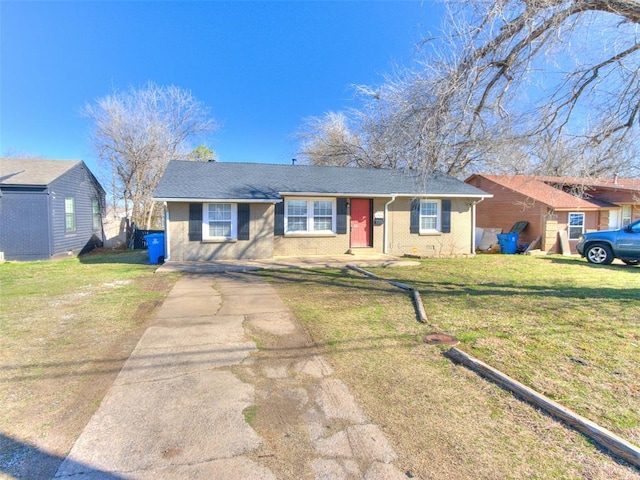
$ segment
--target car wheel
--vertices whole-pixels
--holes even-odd
[[[588,262],[595,264],[602,264],[606,265],[610,264],[613,260],[613,254],[609,246],[599,244],[595,244],[588,247],[585,253],[585,256]]]
[[[639,260],[622,260],[625,264],[631,266],[638,265],[640,262]]]

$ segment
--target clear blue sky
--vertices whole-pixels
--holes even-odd
[[[304,118],[357,105],[351,85],[381,83],[381,76],[392,69],[394,64],[409,62],[419,39],[438,29],[440,6],[432,0],[420,1],[329,2],[303,1],[288,2],[158,1],[0,1],[0,155],[19,152],[59,159],[84,159],[93,171],[98,167],[88,139],[90,122],[77,113],[85,104],[113,92],[152,81],[160,85],[175,85],[189,91],[211,109],[212,115],[223,127],[203,142],[216,151],[221,161],[288,163],[296,156],[298,144],[292,137]]]

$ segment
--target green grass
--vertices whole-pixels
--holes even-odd
[[[406,466],[430,478],[450,474],[433,464],[455,464],[459,471],[455,478],[637,478],[636,474],[602,455],[589,441],[442,356],[443,347],[428,346],[421,342],[422,334],[434,332],[454,334],[461,342],[458,347],[640,446],[640,268],[617,265],[597,268],[578,258],[488,255],[469,259],[437,259],[420,261],[420,267],[366,268],[382,278],[405,283],[419,290],[430,322],[418,324],[410,295],[384,281],[369,280],[349,270],[264,272],[319,345],[324,345],[338,375],[347,380],[376,421],[388,427],[387,433],[409,453]]]
[[[255,418],[258,413],[258,407],[254,405],[252,406],[246,407],[243,411],[243,413],[245,420],[250,426],[254,425]]]
[[[176,275],[154,274],[156,266],[149,265],[147,251],[129,251],[90,254],[82,257],[49,262],[0,263],[0,349],[2,358],[0,372],[0,422],[2,433],[52,452],[65,453],[99,402],[138,340],[142,328],[150,321],[155,307],[160,304],[177,279]]]
[[[466,351],[569,407],[640,443],[640,389],[640,364],[636,361],[640,354],[640,269],[620,266],[594,267],[580,260],[561,257],[484,256],[466,262],[438,260],[423,262],[421,269],[388,270],[375,272],[391,279],[409,283],[420,291],[431,324],[441,331],[456,335],[462,342]]]

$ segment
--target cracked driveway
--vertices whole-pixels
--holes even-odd
[[[212,275],[186,274],[177,283],[156,315],[156,321],[144,334],[114,383],[56,474],[56,478],[109,479],[191,478],[196,479],[405,479],[405,474],[393,464],[396,454],[382,431],[369,421],[341,379],[334,377],[331,366],[316,350],[296,319],[281,301],[274,289],[259,277],[246,273],[218,273]]]

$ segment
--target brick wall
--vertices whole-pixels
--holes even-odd
[[[171,261],[207,261],[233,259],[250,259],[271,258],[275,256],[332,255],[347,253],[350,247],[350,233],[325,236],[273,236],[274,205],[251,204],[251,216],[250,241],[212,243],[197,241],[189,241],[188,235],[189,225],[189,203],[168,203],[170,221],[168,229]],[[451,203],[451,233],[427,235],[410,234],[410,198],[399,198],[389,206],[389,214],[385,222],[388,229],[388,253],[394,255],[410,254],[430,257],[469,256],[472,252],[471,211],[471,199],[453,199]],[[384,252],[384,224],[378,225],[373,224],[373,251],[379,253]],[[376,198],[373,203],[373,212],[384,212],[384,206],[391,198]]]
[[[475,186],[488,193],[493,194],[494,198],[489,198],[478,204],[476,208],[477,216],[476,223],[479,228],[501,228],[503,232],[509,232],[515,223],[521,221],[528,221],[529,223],[519,237],[519,243],[530,243],[545,232],[545,216],[547,212],[547,206],[531,199],[526,196],[481,177],[476,177]]]
[[[169,203],[169,230],[170,257],[171,261],[205,261],[243,259],[261,259],[273,257],[273,224],[274,208],[272,204],[250,204],[250,239],[246,241],[224,242],[212,242],[190,241],[188,237],[189,227],[189,203]]]
[[[274,239],[274,255],[279,256],[292,256],[346,254],[349,248],[349,233],[337,235],[315,235],[293,236],[276,236]]]
[[[434,234],[410,234],[410,216],[411,198],[399,198],[389,206],[389,218],[387,219],[389,231],[389,251],[391,255],[401,256],[406,254],[427,257],[452,257],[470,255],[472,251],[471,244],[472,235],[471,228],[471,199],[451,199],[451,232]]]

